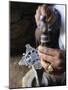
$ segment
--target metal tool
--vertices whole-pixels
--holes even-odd
[[[19,62],[19,65],[24,65],[29,67],[30,69],[32,66],[32,70],[33,70],[35,74],[36,82],[37,84],[35,85],[39,86],[39,82],[38,77],[36,70],[37,69],[41,69],[42,67],[40,63],[40,58],[38,54],[38,51],[30,46],[28,43],[26,46],[26,53],[24,53],[22,58]]]

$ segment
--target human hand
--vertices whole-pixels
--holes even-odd
[[[51,65],[55,72],[61,72],[61,71],[63,68],[64,62],[63,64],[64,60],[63,61],[64,57],[64,52],[62,50],[49,48],[41,46],[38,47],[38,52],[41,60],[41,64],[45,71],[47,71],[49,66]]]
[[[40,21],[40,16],[44,16],[43,17],[45,16],[47,20],[48,23],[50,23],[53,18],[51,17],[53,17],[52,14],[51,10],[50,10],[48,5],[41,5],[40,7],[39,5],[36,11],[35,18],[37,26],[39,25]]]
[[[39,25],[40,21],[40,16],[47,16],[48,12],[48,5],[41,5],[40,7],[39,5],[36,11],[35,18],[37,26]]]

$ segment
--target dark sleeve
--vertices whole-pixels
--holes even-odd
[[[59,43],[58,42],[60,30],[61,24],[61,17],[59,12],[57,12],[59,11],[55,9],[53,12],[55,16],[55,20],[53,24],[49,26],[49,30],[50,28],[49,33],[50,45],[50,47],[55,48],[59,48]]]
[[[61,16],[58,10],[56,9],[54,9],[53,13],[55,17],[55,22],[54,20],[53,24],[49,25],[49,28],[53,30],[54,31],[55,31],[60,28],[61,24]]]

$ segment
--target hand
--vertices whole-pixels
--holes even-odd
[[[40,16],[47,16],[48,10],[48,6],[46,5],[41,5],[40,7],[39,5],[36,11],[35,18],[37,26],[39,25],[40,21]]]
[[[60,71],[63,69],[64,62],[63,64],[64,60],[63,61],[64,57],[63,58],[64,54],[63,51],[58,49],[54,49],[41,46],[38,47],[38,52],[40,57],[42,66],[45,70],[46,71],[50,64],[52,66],[54,70],[59,72]]]

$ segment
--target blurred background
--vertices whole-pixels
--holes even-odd
[[[10,56],[9,60],[10,58],[9,63],[9,88],[18,88],[22,87],[22,79],[25,74],[29,69],[27,67],[23,66],[19,66],[18,63],[20,60],[22,56],[22,53],[25,52],[25,46],[28,42],[31,46],[35,47],[35,33],[36,25],[34,16],[37,8],[40,4],[36,3],[30,3],[20,2],[16,2],[10,1],[9,4],[9,14],[10,18],[9,16],[10,22],[9,20],[10,30]]]
[[[10,14],[9,12],[10,16],[10,55],[13,55],[22,54],[20,53],[24,52],[25,48],[25,44],[30,43],[32,47],[33,45],[35,48],[35,38],[34,34],[36,27],[35,18],[34,17],[37,7],[39,4],[31,3],[17,2],[10,2],[9,6],[10,8],[10,12],[9,10]]]

